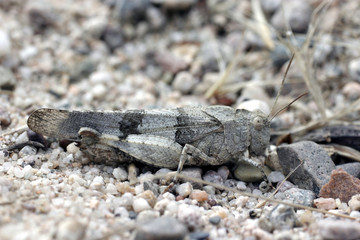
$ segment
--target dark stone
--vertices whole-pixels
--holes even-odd
[[[124,37],[122,31],[118,28],[106,27],[101,35],[100,39],[104,41],[111,52],[115,50],[116,48],[121,47],[124,43]]]
[[[335,169],[335,165],[326,151],[316,143],[308,141],[304,141],[296,143],[287,145],[278,146],[277,150],[278,155],[279,159],[279,162],[283,169],[283,173],[287,175],[293,170],[297,167],[297,170],[291,174],[289,179],[299,187],[305,189],[310,190],[318,194],[322,186],[328,182],[330,178],[331,171]],[[297,166],[302,165],[299,167]]]

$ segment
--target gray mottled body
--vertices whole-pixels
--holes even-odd
[[[269,124],[266,116],[260,112],[251,112],[244,110],[237,110],[224,106],[209,106],[211,107],[186,108],[153,110],[133,110],[108,112],[70,111],[51,109],[40,109],[32,113],[28,120],[29,128],[40,134],[61,139],[71,139],[80,143],[80,148],[95,160],[104,162],[109,161],[118,161],[123,162],[135,159],[159,167],[177,168],[182,156],[186,156],[185,165],[219,165],[231,161],[247,160],[250,156],[263,156],[269,142]]]

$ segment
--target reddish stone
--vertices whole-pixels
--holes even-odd
[[[335,199],[339,197],[342,202],[348,202],[351,198],[352,196],[360,193],[360,180],[357,178],[352,176],[343,170],[344,169],[338,168],[340,169],[333,170],[330,177],[330,181],[321,188],[319,196],[325,198],[333,198]]]

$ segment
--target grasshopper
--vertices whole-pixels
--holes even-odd
[[[261,168],[265,157],[265,151],[269,145],[270,137],[268,116],[259,111],[252,112],[241,109],[235,109],[225,106],[210,106],[206,107],[189,107],[173,109],[155,110],[136,110],[105,112],[79,111],[70,111],[44,108],[34,111],[28,119],[28,125],[31,130],[40,134],[61,139],[69,139],[78,143],[80,150],[87,154],[92,160],[104,162],[128,162],[137,160],[150,165],[175,169],[180,172],[184,166],[196,166],[221,165],[231,161],[237,163],[244,161],[256,167]]]

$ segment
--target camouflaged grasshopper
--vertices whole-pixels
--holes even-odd
[[[231,161],[238,165],[245,162],[259,169],[265,177],[263,169],[266,151],[270,141],[270,122],[278,114],[307,93],[301,95],[276,113],[271,118],[260,111],[250,111],[223,106],[192,107],[158,110],[136,110],[105,112],[81,111],[71,111],[52,109],[39,109],[32,113],[27,122],[30,129],[40,134],[61,139],[68,139],[77,142],[80,150],[84,152],[94,161],[105,163],[117,162],[122,163],[137,160],[153,166],[173,169],[177,168],[178,174],[184,166],[194,166],[221,165]],[[280,94],[289,68],[294,58],[294,53],[290,60],[274,103],[274,107]]]
[[[223,106],[211,106],[207,107],[193,107],[159,110],[136,110],[105,112],[79,111],[71,111],[51,109],[40,109],[33,112],[27,122],[30,129],[40,134],[61,139],[68,139],[78,142],[79,148],[94,160],[104,162],[127,162],[135,160],[154,166],[181,170],[183,166],[194,166],[221,165],[231,161],[238,162],[245,161],[254,166],[261,168],[265,152],[269,144],[270,137],[268,116],[259,111],[250,112],[250,111]]]

